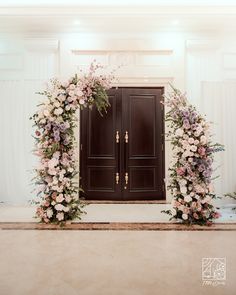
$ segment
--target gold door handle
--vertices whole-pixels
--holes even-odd
[[[120,138],[119,133],[119,131],[116,131],[116,143],[119,143]]]
[[[126,171],[125,176],[125,183],[127,186],[128,182],[128,177],[129,179],[128,174]]]
[[[128,143],[129,136],[128,135],[128,131],[126,131],[125,134],[125,143]]]
[[[128,189],[127,188],[129,177],[127,171],[125,174],[125,185],[124,189]]]
[[[115,177],[116,180],[116,184],[119,184],[119,173],[116,173],[116,179]]]

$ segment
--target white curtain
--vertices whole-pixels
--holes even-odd
[[[202,113],[206,114],[208,120],[213,121],[212,127],[214,134],[214,139],[218,142],[224,144],[226,150],[216,155],[216,166],[220,166],[214,175],[220,175],[220,177],[215,180],[215,188],[217,193],[222,196],[225,193],[236,191],[236,175],[235,171],[236,167],[236,82],[202,82],[201,89],[202,92],[200,100],[198,104]],[[226,199],[222,199],[223,202],[231,202]]]

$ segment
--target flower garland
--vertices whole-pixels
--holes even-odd
[[[92,108],[93,104],[101,114],[109,105],[108,97],[106,93],[107,89],[111,88],[114,77],[112,74],[106,76],[102,75],[96,75],[97,70],[103,67],[93,62],[90,67],[88,74],[84,74],[79,77],[77,75],[62,84],[57,80],[52,80],[47,90],[41,93],[48,98],[40,105],[40,109],[31,117],[34,121],[36,128],[35,134],[36,146],[35,154],[40,157],[40,165],[36,170],[36,184],[40,187],[37,194],[41,199],[33,202],[38,205],[36,215],[43,223],[58,223],[62,224],[69,220],[76,218],[80,218],[83,206],[80,201],[78,196],[80,189],[77,182],[75,181],[75,177],[78,173],[76,169],[75,142],[74,130],[77,122],[76,110],[87,107]]]
[[[169,169],[170,173],[170,179],[168,188],[170,189],[173,196],[172,205],[172,210],[163,211],[171,216],[171,219],[176,219],[188,224],[194,224],[207,225],[212,223],[213,219],[217,218],[221,215],[216,210],[212,203],[212,199],[217,198],[213,190],[212,179],[213,167],[213,153],[223,150],[223,146],[219,144],[214,144],[210,141],[212,136],[209,131],[209,124],[196,110],[187,100],[186,95],[181,93],[180,91],[172,87],[173,91],[166,97],[164,103],[169,109],[166,119],[169,123],[171,130],[167,135],[170,139],[173,147],[174,157],[174,161],[173,166]]]

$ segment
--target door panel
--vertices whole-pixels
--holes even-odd
[[[124,162],[125,164],[125,173],[128,173],[128,184],[126,179],[124,184],[123,197],[127,200],[146,200],[161,199],[165,198],[163,190],[163,169],[164,165],[163,158],[163,126],[163,108],[160,102],[163,94],[163,89],[139,89],[132,88],[122,90],[123,104],[123,127],[125,131],[128,131],[129,136],[129,140],[125,148]]]
[[[85,191],[84,196],[87,199],[102,200],[152,200],[165,199],[165,193],[163,189],[164,167],[164,152],[163,148],[164,120],[163,106],[160,103],[163,92],[163,88],[120,88],[118,89],[111,89],[108,93],[111,106],[106,114],[102,117],[95,109],[91,111],[86,109],[81,112],[81,141],[82,145],[81,158],[81,167],[82,187]],[[116,135],[119,135],[118,143]]]
[[[84,109],[81,113],[81,142],[82,146],[81,157],[81,175],[82,179],[81,184],[85,194],[81,194],[87,199],[108,200],[118,200],[122,198],[121,193],[121,186],[116,183],[116,173],[119,173],[118,161],[119,155],[119,148],[116,142],[116,131],[120,129],[120,113],[119,109],[120,99],[120,91],[113,89],[109,91],[109,101],[111,106],[102,117],[96,109],[88,110],[90,109]]]

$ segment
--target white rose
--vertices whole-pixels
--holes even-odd
[[[64,212],[68,212],[69,211],[69,207],[65,207],[64,205],[64,210],[63,208]]]
[[[189,138],[188,140],[189,144],[192,144],[196,141],[192,138]]]
[[[60,107],[60,104],[57,100],[54,104],[55,107],[58,108]]]
[[[49,109],[45,109],[43,113],[45,117],[48,117],[50,114],[51,113],[47,110]]]
[[[205,145],[207,143],[207,139],[206,136],[202,135],[200,138],[200,140],[201,144]]]
[[[45,121],[47,120],[44,119],[40,120],[41,125],[42,124],[45,124],[47,122]]]
[[[70,110],[71,106],[70,105],[66,105],[65,109],[68,111]]]
[[[186,186],[182,186],[181,185],[180,190],[182,194],[186,194],[187,193],[187,189]]]
[[[47,209],[46,213],[48,218],[51,218],[53,216],[53,212],[52,209]]]
[[[192,199],[190,195],[188,195],[184,197],[185,202],[187,202],[187,203],[192,201]]]
[[[197,151],[197,146],[193,145],[192,144],[191,149],[193,152]]]
[[[182,218],[183,220],[187,220],[188,219],[188,215],[186,214],[182,214]]]
[[[62,221],[64,218],[64,213],[62,212],[58,213],[57,212],[56,218],[59,220],[57,221]]]
[[[85,102],[84,99],[80,99],[79,102],[82,106]]]
[[[80,97],[83,96],[83,92],[79,89],[76,90],[76,95]]]
[[[67,203],[70,203],[71,201],[71,197],[70,196],[66,196],[65,199]]]
[[[58,166],[58,159],[54,158],[53,158],[52,159],[48,161],[48,165],[49,169],[53,169],[57,164]]]
[[[54,113],[56,115],[61,115],[63,113],[63,109],[60,107],[56,109],[55,108]]]
[[[181,128],[178,128],[176,131],[176,135],[182,137],[184,132]]]
[[[63,211],[64,210],[64,206],[61,204],[57,204],[56,206],[55,204],[55,209],[58,211]]]
[[[67,81],[66,81],[62,83],[62,85],[65,89],[66,88],[69,86],[69,82]]]

